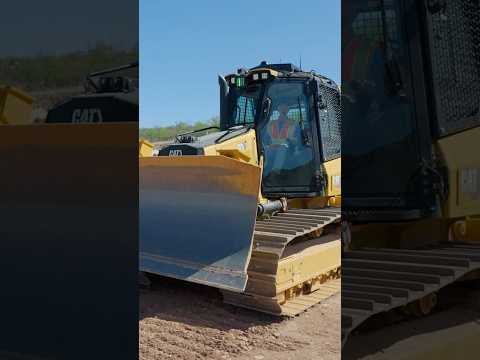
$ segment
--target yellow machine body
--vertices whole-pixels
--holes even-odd
[[[142,139],[140,139],[139,142],[139,157],[151,157],[153,154],[154,147],[152,143],[151,144],[148,140]]]
[[[314,72],[306,72],[290,64],[262,64],[250,69],[239,69],[236,74],[219,77],[220,95],[219,133],[210,133],[210,128],[177,135],[175,142],[159,149],[158,156],[149,156],[147,151],[140,150],[140,262],[142,271],[209,285],[222,289],[225,302],[277,315],[294,315],[338,291],[341,261],[340,220],[341,215],[340,100],[338,87],[333,81]]]
[[[0,86],[0,124],[19,125],[32,123],[33,98],[20,90],[16,88],[8,86]]]
[[[451,240],[474,241],[480,241],[480,157],[472,153],[472,149],[477,148],[480,141],[480,128],[478,127],[439,139],[435,145],[441,158],[448,170],[448,198],[443,205],[442,213],[436,218],[394,223],[376,223],[354,226],[355,238],[355,247],[378,247],[411,248],[426,245],[434,239],[438,242]]]
[[[442,139],[438,141],[438,148],[445,162],[448,169],[449,181],[449,191],[450,195],[444,207],[444,217],[451,220],[455,220],[452,230],[453,237],[460,240],[472,240],[480,241],[480,157],[476,154],[474,149],[478,148],[480,141],[480,126]]]
[[[258,153],[256,130],[251,129],[246,132],[217,144],[203,146],[204,156],[145,156],[145,151],[140,151],[140,208],[141,270],[218,287],[224,291],[224,300],[228,303],[278,315],[293,316],[340,290],[339,276],[340,262],[340,236],[337,230],[324,231],[322,220],[316,225],[312,223],[316,218],[325,219],[321,214],[310,213],[289,215],[293,218],[283,225],[275,224],[271,231],[266,229],[269,219],[256,220],[256,205],[270,201],[261,193],[261,173],[263,162]],[[340,182],[341,162],[339,158],[323,164],[328,180],[325,197],[288,199],[288,209],[326,209],[336,205],[335,213],[328,213],[329,219],[338,221],[340,217],[341,186]],[[305,241],[284,247],[278,255],[263,251],[260,244],[274,232],[278,235],[285,231],[290,241],[301,236],[302,232],[296,233],[295,226],[305,226],[305,221],[311,224],[312,233],[303,236]],[[146,236],[156,232],[148,227],[161,217],[170,227],[153,237]],[[161,241],[163,237],[175,239],[174,244]],[[197,234],[204,240],[200,243],[196,240]]]
[[[219,144],[210,145],[205,147],[204,150],[205,155],[221,155],[241,161],[251,164],[259,165],[258,153],[257,152],[256,133],[253,129],[244,134],[225,141]]]
[[[480,255],[480,180],[480,159],[472,150],[478,147],[480,140],[480,128],[476,127],[440,139],[434,144],[439,158],[448,171],[448,197],[443,204],[442,211],[436,217],[392,223],[367,223],[353,226],[351,230],[353,242],[351,248],[344,254],[344,301],[347,305],[343,310],[349,324],[344,330],[345,335],[368,318],[379,312],[402,307],[407,314],[417,316],[426,315],[433,311],[437,303],[437,292],[442,288],[456,281],[480,279],[480,270],[477,259]],[[415,295],[413,291],[395,304],[376,303],[370,308],[363,303],[364,311],[362,316],[349,311],[363,305],[352,301],[358,292],[375,292],[375,285],[405,287],[405,282],[415,281],[423,287],[430,280],[421,278],[422,275],[438,276],[438,283],[426,286]],[[353,282],[352,277],[363,277],[361,285]],[[444,276],[434,271],[442,271],[451,276]],[[389,276],[396,273],[398,277]]]
[[[443,157],[449,172],[449,190],[450,196],[444,208],[445,217],[450,218],[456,218],[480,215],[480,156],[476,155],[475,150],[480,142],[480,126],[439,140],[438,145],[439,150]]]

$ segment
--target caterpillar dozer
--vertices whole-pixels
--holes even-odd
[[[339,291],[340,261],[340,154],[340,101],[338,87],[333,81],[314,72],[306,72],[291,64],[269,64],[263,62],[258,66],[219,77],[220,97],[220,126],[177,136],[174,143],[161,149],[154,155],[150,152],[140,158],[140,270],[146,274],[156,274],[220,288],[225,302],[276,315],[294,315]]]
[[[85,93],[70,97],[57,104],[48,110],[46,118],[40,122],[51,124],[109,123],[138,122],[139,117],[138,96],[138,89],[133,78],[120,74],[127,72],[138,71],[138,61],[130,64],[120,66],[91,73],[86,76],[85,85]],[[35,123],[33,116],[34,98],[18,88],[10,86],[0,86],[0,124],[7,125],[31,125]]]
[[[11,359],[68,358],[89,358],[96,343],[96,348],[105,349],[105,356],[96,353],[95,357],[118,357],[109,350],[115,346],[120,357],[134,357],[138,350],[128,345],[118,348],[118,339],[127,337],[131,334],[120,329],[134,329],[138,320],[134,310],[129,317],[125,312],[129,305],[135,304],[135,273],[124,264],[137,268],[137,239],[138,163],[138,103],[130,112],[102,113],[102,123],[97,123],[98,112],[88,110],[111,108],[107,99],[99,105],[100,95],[92,94],[90,103],[86,96],[80,95],[89,104],[71,101],[70,113],[65,106],[52,108],[46,123],[36,122],[34,108],[40,101],[11,86],[0,86],[0,191],[2,200],[0,204],[2,269],[2,325],[10,331],[2,333],[0,359]],[[79,350],[75,338],[91,345]],[[117,328],[115,335],[106,335],[102,329]],[[48,99],[60,97],[52,90],[47,92]],[[87,335],[82,330],[90,331],[94,321],[97,328]],[[121,112],[127,106],[118,106]]]
[[[138,61],[130,64],[120,66],[91,73],[86,76],[85,87],[85,93],[70,97],[58,104],[48,111],[45,123],[69,123],[73,124],[86,123],[138,122],[139,114],[138,88],[135,83],[133,77],[126,76],[126,74],[138,71]]]
[[[435,310],[439,290],[457,281],[478,278],[480,265],[480,4],[474,0],[430,1],[402,0],[344,0],[342,4],[342,123],[343,191],[342,216],[346,226],[342,263],[342,345],[351,332],[376,314],[398,309],[412,316],[423,316]]]
[[[138,93],[130,79],[123,77],[107,77],[103,75],[138,67],[137,63],[127,65],[87,75],[87,81],[90,85],[90,90],[84,94],[72,97],[56,105],[48,111],[46,120],[37,123],[34,118],[34,106],[36,99],[18,88],[11,86],[0,86],[0,153],[3,174],[2,183],[5,189],[10,189],[3,205],[8,209],[11,200],[15,203],[15,211],[2,209],[5,222],[18,227],[15,235],[20,243],[24,234],[17,222],[27,214],[40,223],[49,221],[53,218],[63,218],[72,208],[66,200],[65,204],[57,198],[64,196],[69,199],[90,199],[93,192],[102,190],[107,194],[126,186],[129,190],[136,180],[129,176],[128,168],[137,163],[137,158],[133,157],[138,139]],[[62,232],[73,233],[72,239],[82,233],[77,230],[68,228],[67,221],[51,229],[42,228],[42,233],[50,233],[53,237]],[[88,181],[81,187],[73,188],[78,178],[84,177],[88,173]],[[81,162],[89,161],[90,169],[95,169],[93,173],[86,171]],[[39,214],[34,206],[45,206],[45,213]],[[112,213],[125,210],[120,208],[107,210]],[[116,185],[112,185],[112,177],[118,177]],[[28,186],[19,183],[19,179],[28,182]],[[33,164],[30,160],[33,153],[36,158]],[[52,208],[52,199],[58,200]],[[65,196],[70,191],[76,195]],[[63,174],[57,174],[60,166]],[[17,183],[18,187],[11,186]]]

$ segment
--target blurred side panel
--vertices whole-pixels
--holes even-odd
[[[480,338],[479,315],[480,247],[480,3],[476,0],[432,1],[420,0],[342,0],[342,214],[347,235],[342,260],[342,359],[422,359],[477,358],[475,348]]]
[[[99,1],[66,2],[55,0],[46,3],[12,2],[2,5],[5,16],[0,25],[1,32],[10,38],[0,46],[0,316],[0,359],[138,359],[138,296],[137,292],[138,248],[138,1]]]

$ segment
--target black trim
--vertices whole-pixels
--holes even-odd
[[[301,72],[302,70],[296,66],[290,63],[276,64],[269,64],[265,61],[262,61],[259,65],[250,69],[251,70],[249,71],[263,68],[281,72]]]
[[[221,129],[217,126],[212,126],[208,127],[195,130],[188,132],[182,133],[175,136],[175,138],[177,141],[178,142],[182,142],[181,139],[182,141],[181,137],[188,135],[191,135],[196,133],[201,132],[212,129],[216,129],[220,130]]]
[[[282,82],[298,83],[303,84],[304,92],[309,102],[309,113],[317,115],[311,115],[310,123],[312,134],[312,149],[314,161],[314,167],[322,173],[322,165],[320,152],[318,130],[317,126],[318,112],[314,103],[315,99],[308,87],[311,76],[307,77],[278,77],[276,81],[267,86],[263,87],[260,97],[262,104],[270,85]],[[285,198],[304,197],[310,197],[321,196],[325,194],[325,183],[322,181],[322,189],[316,188],[315,171],[312,175],[312,179],[311,186],[309,187],[267,187],[262,183],[262,193],[266,196],[272,198],[287,197]],[[257,146],[258,155],[264,155],[261,148],[260,129],[263,129],[267,124],[270,113],[263,117],[263,104],[257,112],[256,126]],[[311,112],[314,105],[314,113]]]
[[[395,193],[389,198],[386,194],[380,196],[373,194],[358,195],[353,198],[344,197],[342,204],[343,208],[348,211],[350,219],[358,220],[367,217],[371,221],[393,221],[401,219],[411,219],[431,216],[435,211],[437,205],[430,180],[422,171],[425,167],[433,167],[433,152],[432,132],[430,120],[428,89],[426,81],[425,64],[422,11],[423,1],[411,0],[399,0],[397,3],[399,11],[398,16],[400,28],[405,39],[405,55],[408,60],[409,80],[400,85],[402,90],[406,95],[406,99],[412,106],[412,119],[416,150],[416,160],[418,164],[418,175],[412,178],[412,187],[417,189],[415,197],[408,192],[395,197]],[[381,5],[385,7],[384,0]]]
[[[455,6],[455,1],[439,1],[433,2],[430,0],[419,1],[418,8],[422,15],[422,30],[426,71],[425,76],[428,83],[429,96],[428,103],[431,110],[431,115],[432,137],[439,138],[452,135],[472,128],[480,126],[480,102],[475,114],[455,121],[451,124],[445,121],[442,109],[442,89],[435,80],[433,75],[436,69],[434,69],[433,60],[437,55],[434,50],[434,45],[439,35],[434,33],[434,22],[432,16],[439,16],[439,13],[446,13],[449,6]],[[480,82],[480,65],[478,71],[478,82]],[[478,33],[478,23],[477,26],[477,42],[480,36]],[[478,44],[473,46],[477,46],[477,55],[478,53]],[[476,96],[480,98],[480,93]],[[445,16],[449,16],[448,12]],[[480,13],[477,17],[480,18]],[[451,51],[454,51],[453,46]]]
[[[422,181],[417,184],[417,186],[424,186],[420,194],[423,198],[417,203],[423,205],[423,209],[419,210],[415,209],[409,211],[417,211],[420,217],[429,217],[434,213],[437,206],[436,200],[431,180],[423,170],[427,167],[434,167],[433,160],[433,146],[431,122],[431,115],[429,107],[428,84],[426,78],[426,63],[424,37],[424,30],[422,26],[425,20],[422,15],[422,9],[424,6],[421,1],[413,0],[406,0],[403,4],[405,12],[403,18],[406,18],[406,26],[409,49],[409,58],[411,63],[410,67],[412,72],[412,98],[414,99],[415,119],[417,130],[417,146],[419,157],[419,174],[423,177]],[[398,218],[403,218],[400,214]]]
[[[182,152],[179,154],[174,155],[176,156],[195,155],[204,155],[204,149],[185,144],[173,144],[175,145],[170,145],[159,150],[158,156],[170,156],[170,152],[177,150]]]
[[[356,211],[349,211],[342,208],[342,220],[354,223],[360,223],[383,222],[388,222],[409,221],[416,220],[426,217],[424,211],[420,209],[400,210],[368,210],[368,209]]]
[[[275,199],[286,198],[290,199],[299,198],[311,198],[321,196],[325,195],[324,194],[323,192],[312,192],[306,191],[292,192],[290,188],[290,191],[282,192],[281,191],[277,192],[262,192],[263,195],[268,198]]]
[[[230,129],[226,130],[226,132],[219,137],[213,142],[216,144],[218,144],[230,139],[232,137],[228,137],[227,139],[227,136],[236,131],[239,130],[238,127],[244,126],[244,130],[242,133],[236,134],[235,133],[235,137],[241,135],[248,133],[251,129],[252,129],[253,125],[239,125],[236,127],[234,127]]]

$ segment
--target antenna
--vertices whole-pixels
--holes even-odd
[[[301,71],[302,69],[302,57],[300,53],[299,66]]]

